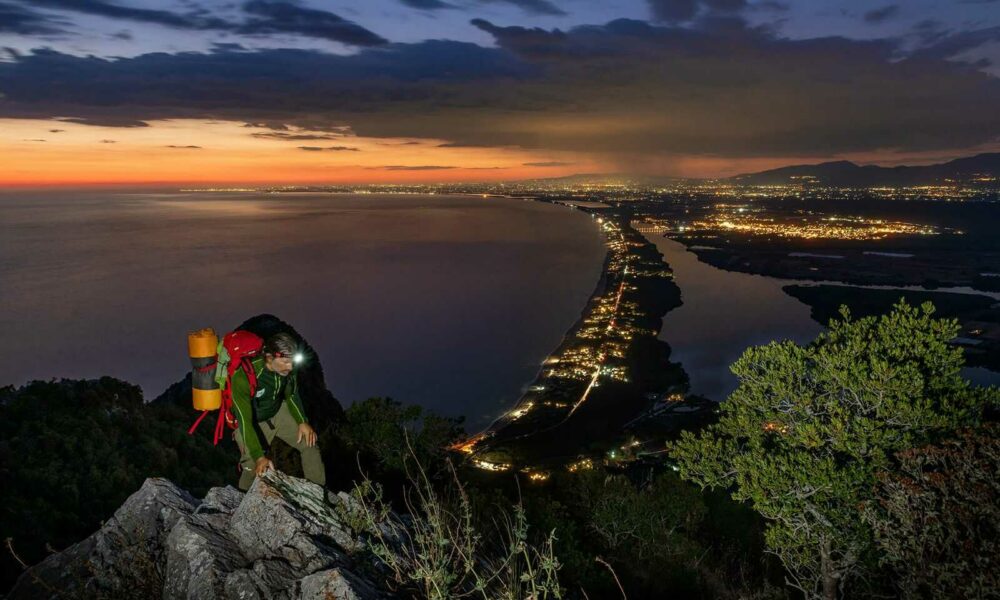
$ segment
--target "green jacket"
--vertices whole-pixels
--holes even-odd
[[[246,374],[241,368],[232,375],[231,384],[233,409],[238,422],[237,435],[241,436],[243,444],[252,459],[256,460],[264,455],[264,450],[257,434],[255,423],[268,420],[276,414],[283,402],[287,404],[290,413],[298,424],[307,422],[301,399],[298,393],[296,371],[285,377],[265,368],[265,358],[259,357],[251,360],[257,380],[257,384],[254,398],[250,398],[250,385]]]

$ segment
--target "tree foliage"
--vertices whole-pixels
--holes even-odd
[[[10,387],[0,390],[0,518],[0,538],[9,539],[22,560],[32,563],[41,560],[50,549],[60,550],[92,533],[149,477],[166,477],[198,495],[210,487],[235,480],[236,447],[213,446],[209,435],[187,436],[191,413],[171,404],[144,405],[141,388],[106,376],[98,380],[34,382],[17,389]],[[1,589],[6,589],[22,569],[8,552],[3,552]]]
[[[352,454],[360,454],[364,467],[383,471],[388,470],[403,474],[408,459],[411,455],[431,473],[437,473],[444,465],[446,447],[464,434],[460,419],[444,417],[414,405],[404,405],[390,398],[370,398],[351,405],[346,412],[346,419],[337,430],[337,434]]]
[[[851,575],[864,575],[866,566],[873,564],[871,528],[860,519],[860,505],[871,499],[877,473],[891,468],[893,454],[960,427],[977,424],[984,405],[997,391],[971,387],[959,372],[964,363],[961,351],[948,343],[959,333],[958,322],[933,318],[933,307],[927,303],[918,309],[900,301],[888,315],[853,320],[844,308],[841,320],[831,321],[829,330],[805,347],[786,341],[748,349],[732,367],[740,385],[721,406],[720,421],[697,436],[687,432],[671,447],[683,476],[705,487],[731,488],[735,499],[748,502],[769,521],[765,543],[784,563],[793,584],[811,598],[832,598],[843,592]]]
[[[1000,442],[1000,425],[988,424],[978,429],[962,431],[956,438],[898,453],[899,465],[897,471],[880,474],[875,500],[866,506],[865,517],[872,524],[884,561],[895,569],[900,590],[907,598],[1000,598]]]
[[[628,565],[684,563],[701,553],[702,548],[692,539],[705,515],[705,505],[696,488],[682,482],[673,473],[664,473],[652,478],[646,486],[637,486],[623,476],[601,477],[602,481],[588,487],[581,500],[591,507],[586,524],[599,538],[617,564],[627,569]]]

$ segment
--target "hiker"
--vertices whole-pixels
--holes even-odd
[[[308,422],[299,393],[294,369],[296,361],[302,359],[295,339],[287,333],[277,333],[264,341],[263,354],[252,359],[250,363],[256,376],[256,389],[251,399],[249,378],[243,369],[236,370],[231,379],[232,406],[239,425],[233,434],[241,452],[239,489],[246,491],[257,476],[275,467],[265,455],[267,446],[277,437],[299,451],[305,478],[325,487],[325,469],[317,443],[317,435]]]

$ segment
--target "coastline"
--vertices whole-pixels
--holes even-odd
[[[617,448],[629,431],[625,428],[640,420],[658,403],[683,399],[687,389],[687,375],[679,364],[670,362],[671,346],[658,338],[665,313],[681,305],[680,293],[661,252],[630,225],[630,215],[602,208],[567,206],[587,213],[599,223],[609,247],[599,279],[580,316],[545,360],[519,400],[485,429],[451,448],[467,455],[472,465],[488,471],[506,471],[516,467],[525,472],[585,462],[591,465],[610,449]],[[632,441],[628,446],[638,454],[646,442]],[[535,199],[542,202],[559,203],[549,199]]]
[[[559,351],[583,324],[595,299],[603,295],[607,290],[607,270],[611,257],[609,251],[605,256],[602,266],[602,270],[594,289],[588,298],[576,321],[567,329],[553,351],[548,354],[539,365],[535,375],[522,386],[523,390],[527,390],[541,378],[546,367],[545,360]],[[516,412],[526,400],[528,396],[526,392],[522,391],[521,397],[505,413],[499,416],[479,433],[489,432],[502,425],[501,421],[505,420],[512,412]]]

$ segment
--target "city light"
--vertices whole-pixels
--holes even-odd
[[[472,464],[476,467],[487,471],[500,472],[511,470],[512,465],[508,463],[496,463],[480,459],[475,459]]]

